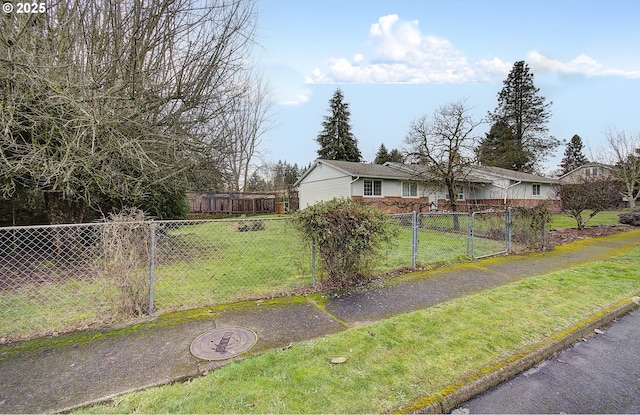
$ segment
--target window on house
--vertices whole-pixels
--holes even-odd
[[[541,185],[539,184],[533,184],[532,189],[532,195],[535,196],[540,196],[541,194]]]
[[[413,182],[403,182],[402,185],[402,197],[417,197],[417,183]]]
[[[382,181],[380,180],[364,180],[364,196],[382,196]]]
[[[464,189],[461,187],[456,187],[454,190],[456,194],[455,196],[456,200],[464,200]],[[448,193],[449,192],[445,193],[445,200],[449,200]]]
[[[585,171],[585,175],[588,177],[594,177],[598,176],[598,169],[594,167],[595,168],[586,168]]]

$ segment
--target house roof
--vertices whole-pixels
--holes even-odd
[[[403,180],[436,180],[436,178],[427,166],[414,164],[403,164],[387,162],[383,165],[376,164],[319,159],[295,182],[296,187],[314,168],[320,164],[328,165],[346,174],[354,177]],[[485,166],[473,166],[465,177],[463,181],[473,183],[483,183],[487,184],[492,183],[491,178],[497,178],[536,183],[548,183],[552,184],[559,183],[557,179],[495,167]]]
[[[403,164],[386,162],[385,164],[395,169],[398,169],[406,172],[415,180],[429,180],[438,181],[437,177],[429,167],[425,165],[413,164]],[[480,177],[471,170],[467,173],[462,181],[470,183],[491,183],[491,180]]]
[[[480,174],[484,173],[501,178],[518,181],[537,183],[546,183],[555,184],[559,182],[557,179],[521,172],[511,170],[497,167],[485,166],[474,166],[473,169],[476,174]]]
[[[294,185],[298,186],[303,179],[317,166],[320,164],[328,165],[346,174],[354,177],[388,179],[404,180],[415,179],[409,173],[384,165],[365,163],[332,160],[318,159],[314,163],[297,181]]]
[[[612,170],[613,166],[605,164],[595,162],[591,162],[582,165],[560,176],[559,179],[561,180],[565,178],[574,174],[580,170],[586,168],[596,167],[600,167],[607,170]]]
[[[410,177],[406,173],[389,167],[389,166],[377,164],[363,163],[329,160],[317,160],[320,162],[331,165],[336,168],[354,176],[376,178],[402,179]]]

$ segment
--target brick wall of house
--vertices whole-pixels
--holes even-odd
[[[363,205],[372,206],[389,213],[407,213],[415,211],[418,212],[428,212],[430,209],[429,197],[413,198],[391,197],[380,197],[382,198],[371,197],[353,196],[352,200]]]
[[[371,197],[353,196],[351,199],[363,205],[372,206],[389,213],[427,212],[434,210],[435,206],[435,202],[430,202],[428,198],[379,197],[381,198]],[[462,212],[492,209],[505,209],[504,199],[487,199],[479,201],[460,201],[458,204],[458,211]],[[552,213],[557,213],[561,212],[561,206],[560,201],[555,200],[508,199],[506,206],[517,207],[533,207],[546,204]],[[442,199],[437,200],[437,211],[451,211],[451,207],[448,200]]]
[[[546,205],[552,213],[557,213],[561,212],[561,204],[559,200],[544,200],[522,199],[508,199],[506,206],[503,199],[483,199],[485,200],[473,201],[458,201],[458,211],[464,212],[469,211],[475,211],[487,209],[503,209],[506,207],[534,207],[542,205]],[[450,211],[451,208],[448,200],[442,199],[438,199],[438,211]]]

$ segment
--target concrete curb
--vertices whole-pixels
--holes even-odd
[[[602,327],[632,311],[640,306],[640,298],[634,297],[615,304],[566,330],[533,347],[480,370],[446,387],[437,394],[425,398],[395,413],[447,414],[465,402],[491,389],[540,363],[580,340],[593,335],[595,329]]]

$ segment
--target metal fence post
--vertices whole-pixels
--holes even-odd
[[[151,222],[149,232],[150,230],[150,253],[149,276],[149,307],[148,314],[151,315],[154,313],[154,290],[155,278],[154,274],[155,258],[156,236],[155,227],[156,229],[155,223]]]
[[[312,285],[315,286],[316,284],[316,273],[315,266],[316,248],[315,244],[312,243],[311,263],[312,281]]]
[[[474,216],[475,212],[474,212],[470,214],[467,214],[467,256],[473,256],[473,226]]]
[[[417,263],[418,247],[419,217],[417,212],[413,210],[412,215],[412,268],[416,268]]]
[[[512,208],[508,206],[506,214],[506,230],[505,234],[506,240],[506,248],[507,252],[511,252],[512,250]]]

